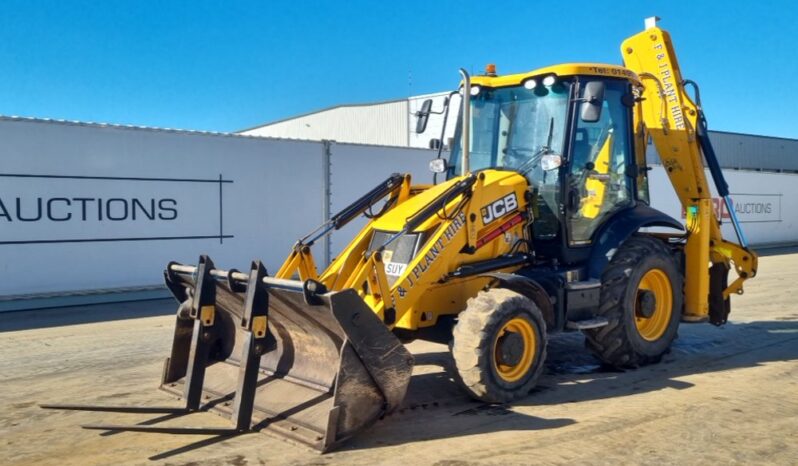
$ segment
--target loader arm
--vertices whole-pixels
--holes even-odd
[[[698,97],[695,103],[687,93],[669,34],[656,26],[656,18],[646,19],[646,30],[623,41],[621,51],[625,66],[636,73],[644,84],[638,95],[635,116],[636,140],[643,149],[648,136],[652,138],[668,176],[686,213],[688,233],[685,248],[685,298],[684,319],[691,321],[703,321],[709,317],[713,324],[722,324],[727,320],[729,296],[733,293],[742,294],[744,281],[755,276],[757,269],[757,256],[748,246],[736,216],[726,184],[706,132],[706,123]],[[702,161],[702,153],[707,162],[717,191],[727,204],[738,239],[738,244],[724,239],[721,232],[720,223],[713,210],[712,195]],[[726,281],[727,271],[733,266],[738,277],[729,285]]]
[[[401,222],[391,225],[398,228],[384,228],[387,222],[371,221],[320,276],[319,281],[330,290],[354,289],[379,318],[391,329],[398,328],[409,330],[433,326],[441,315],[455,314],[461,310],[465,301],[488,282],[486,278],[454,276],[459,267],[502,257],[501,261],[493,264],[495,270],[513,271],[528,259],[524,253],[512,254],[513,245],[503,239],[505,233],[521,239],[526,223],[524,194],[527,184],[523,177],[515,173],[491,171],[457,177],[417,195],[416,202],[399,203],[387,215]],[[395,268],[390,281],[386,269],[391,261],[393,243],[414,235],[422,238],[413,257],[398,272]],[[506,196],[517,200],[514,205],[488,226],[480,226],[481,210],[486,204]],[[451,281],[465,282],[465,288],[453,295],[442,290]]]
[[[319,279],[318,269],[312,254],[311,248],[316,241],[334,230],[338,230],[369,210],[382,199],[389,196],[383,209],[386,210],[396,203],[400,203],[410,196],[410,175],[394,173],[363,196],[340,211],[310,233],[296,242],[292,250],[275,275],[276,278],[292,279],[295,275],[302,281]],[[355,242],[361,241],[366,237],[366,233],[369,229],[367,225],[356,238]],[[329,288],[333,288],[329,278],[323,283]],[[380,214],[375,214],[372,218]]]

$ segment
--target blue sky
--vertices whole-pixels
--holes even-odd
[[[29,1],[3,0],[0,7],[0,114],[222,131],[231,131],[341,103],[377,101],[451,89],[457,85],[459,66],[480,72],[488,61],[497,64],[500,73],[519,72],[559,62],[582,61],[620,63],[620,41],[642,29],[644,16],[662,16],[661,26],[671,32],[684,75],[700,84],[711,129],[798,138],[798,93],[793,85],[798,74],[798,54],[792,37],[798,15],[797,1],[749,2],[734,0],[697,2],[541,1],[470,2],[466,1],[273,1]]]

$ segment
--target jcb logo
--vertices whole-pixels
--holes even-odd
[[[481,212],[483,224],[486,225],[507,214],[514,211],[518,208],[518,201],[515,193],[511,193],[481,208]]]

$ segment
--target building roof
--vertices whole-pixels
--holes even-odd
[[[394,99],[363,103],[354,103],[340,104],[302,113],[295,115],[271,121],[251,127],[236,131],[236,133],[243,133],[264,127],[308,116],[330,111],[343,108],[362,107],[367,107],[393,103],[404,102],[408,99]]]

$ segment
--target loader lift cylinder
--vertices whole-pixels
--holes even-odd
[[[299,241],[300,244],[311,246],[320,238],[333,230],[337,230],[344,226],[370,208],[373,204],[386,196],[396,191],[402,184],[405,175],[394,173],[366,194],[333,216],[327,221],[318,227]]]

